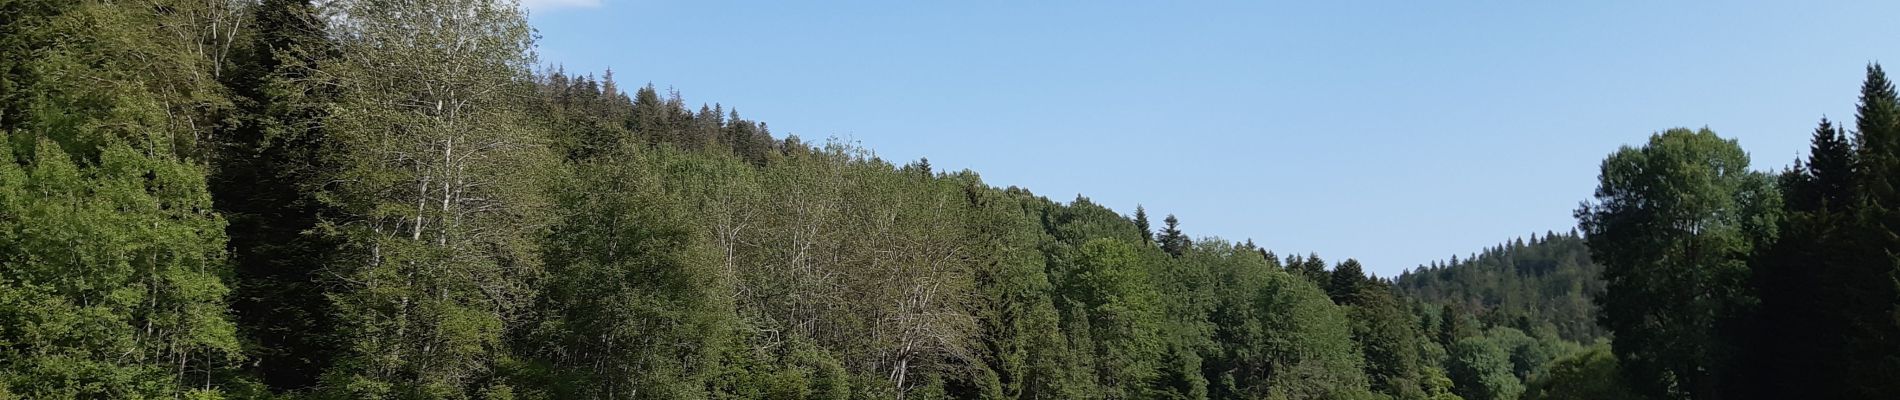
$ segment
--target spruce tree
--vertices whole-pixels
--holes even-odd
[[[1327,269],[1326,262],[1319,256],[1315,253],[1311,253],[1296,265],[1289,264],[1289,268],[1297,267],[1297,275],[1323,288],[1327,287],[1330,283],[1331,276]]]
[[[1423,365],[1419,357],[1420,341],[1424,340],[1413,323],[1413,316],[1407,312],[1404,302],[1382,284],[1369,283],[1356,286],[1356,293],[1351,295],[1349,314],[1353,323],[1353,337],[1364,353],[1366,374],[1375,390],[1400,399],[1424,398],[1421,383]]]
[[[1849,138],[1843,128],[1837,127],[1824,117],[1813,133],[1811,140],[1810,155],[1805,165],[1808,173],[1813,179],[1813,184],[1817,186],[1813,192],[1818,201],[1815,207],[1822,206],[1835,210],[1845,210],[1852,205],[1859,161],[1853,143]]]
[[[1144,208],[1138,204],[1134,216],[1134,223],[1139,230],[1144,244],[1151,244],[1154,240],[1154,234],[1151,227],[1150,222]]]
[[[307,234],[317,227],[319,215],[331,210],[314,197],[325,167],[321,157],[324,120],[333,95],[320,72],[321,64],[334,61],[335,48],[326,36],[324,22],[309,0],[266,0],[254,7],[251,37],[224,78],[237,106],[233,118],[219,129],[211,187],[215,206],[230,222],[227,230],[237,285],[232,307],[246,337],[257,344],[254,372],[272,389],[289,390],[311,386],[337,349],[326,333],[335,323],[322,288],[328,284],[318,270],[337,245],[321,235]]]
[[[1157,241],[1164,252],[1175,257],[1180,257],[1187,249],[1191,245],[1190,241],[1184,233],[1178,227],[1179,221],[1174,215],[1170,214],[1164,220],[1164,227],[1158,235]]]
[[[1436,334],[1436,338],[1441,346],[1449,347],[1456,343],[1459,339],[1475,335],[1477,330],[1463,314],[1459,313],[1449,304],[1441,305],[1438,315],[1440,329]]]
[[[1856,231],[1850,238],[1851,258],[1833,269],[1842,276],[1830,280],[1838,286],[1827,289],[1840,298],[1839,310],[1846,314],[1838,321],[1845,327],[1838,337],[1843,341],[1840,356],[1832,360],[1844,368],[1848,390],[1844,395],[1851,397],[1877,397],[1900,390],[1900,381],[1884,378],[1900,373],[1900,338],[1900,286],[1900,239],[1894,232],[1900,232],[1900,98],[1878,63],[1868,67],[1857,110],[1856,120],[1859,161],[1854,175],[1860,178]]]
[[[1849,355],[1826,343],[1844,338],[1856,317],[1849,313],[1852,301],[1841,289],[1865,286],[1853,273],[1847,233],[1852,205],[1856,155],[1842,130],[1823,118],[1811,136],[1811,154],[1781,175],[1784,204],[1780,238],[1758,256],[1754,284],[1760,302],[1753,329],[1745,339],[1752,343],[1745,357],[1748,371],[1737,390],[1760,394],[1768,398],[1796,397],[1845,398],[1845,390],[1857,384],[1842,380],[1851,375],[1833,360]]]
[[[1900,115],[1900,96],[1896,96],[1896,89],[1878,63],[1868,65],[1856,109],[1856,131],[1858,143],[1865,154],[1875,156],[1883,154],[1894,154],[1896,145],[1900,147]]]
[[[1354,259],[1348,259],[1335,267],[1330,274],[1326,289],[1330,298],[1337,304],[1350,304],[1354,302],[1362,286],[1366,284],[1367,278],[1360,263]]]

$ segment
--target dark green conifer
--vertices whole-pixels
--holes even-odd
[[[1152,243],[1154,239],[1154,234],[1145,210],[1141,205],[1137,205],[1134,218],[1134,223],[1141,232],[1143,243]]]
[[[1164,227],[1159,234],[1157,239],[1163,251],[1175,257],[1180,257],[1187,249],[1191,244],[1190,240],[1178,227],[1179,221],[1174,215],[1170,214],[1164,220]]]

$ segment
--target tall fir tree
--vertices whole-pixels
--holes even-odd
[[[1823,118],[1819,123],[1811,138],[1810,156],[1805,165],[1808,175],[1812,177],[1813,195],[1804,195],[1803,200],[1818,204],[1802,204],[1799,208],[1829,208],[1835,210],[1844,210],[1850,207],[1855,194],[1855,185],[1858,179],[1859,157],[1856,148],[1844,129]]]
[[[1144,244],[1149,244],[1153,243],[1154,235],[1149,219],[1145,210],[1141,205],[1137,205],[1134,217],[1134,223],[1141,233]]]
[[[1845,276],[1830,280],[1839,286],[1827,288],[1840,297],[1839,309],[1846,314],[1839,322],[1846,324],[1841,334],[1840,357],[1830,361],[1839,363],[1847,374],[1848,390],[1845,395],[1852,397],[1880,396],[1900,390],[1900,382],[1880,377],[1900,374],[1900,339],[1900,301],[1900,255],[1900,237],[1894,234],[1900,231],[1900,97],[1880,66],[1874,63],[1868,67],[1857,110],[1856,120],[1859,161],[1855,176],[1860,178],[1856,231],[1851,237],[1852,259],[1835,266],[1835,272]]]
[[[318,375],[338,349],[328,332],[336,324],[322,289],[329,284],[319,270],[338,245],[325,237],[309,234],[329,209],[313,195],[322,187],[324,119],[334,95],[319,69],[335,59],[335,48],[328,38],[323,18],[308,0],[264,0],[253,9],[250,35],[223,79],[234,99],[237,111],[218,131],[211,187],[215,206],[229,221],[230,250],[237,283],[232,306],[244,336],[256,345],[254,371],[265,384],[276,390],[295,390],[315,385]]]
[[[1156,240],[1159,244],[1163,252],[1175,257],[1180,257],[1188,248],[1191,244],[1189,239],[1179,228],[1179,221],[1174,215],[1170,214],[1164,220],[1164,227],[1159,233]]]
[[[1346,305],[1356,301],[1362,286],[1366,284],[1368,279],[1365,274],[1362,265],[1355,259],[1348,259],[1333,268],[1330,274],[1326,287],[1329,297],[1333,299],[1336,304]]]
[[[1846,312],[1848,298],[1839,289],[1863,284],[1851,281],[1846,233],[1852,219],[1847,211],[1852,207],[1856,155],[1844,132],[1823,118],[1811,136],[1811,155],[1780,176],[1784,203],[1780,238],[1754,260],[1754,288],[1761,302],[1747,339],[1750,350],[1744,355],[1747,379],[1735,385],[1743,395],[1761,398],[1790,398],[1794,397],[1847,398],[1844,390],[1855,386],[1853,382],[1840,381],[1849,375],[1838,363],[1828,361],[1842,356],[1839,346],[1827,344],[1842,339],[1853,316]]]

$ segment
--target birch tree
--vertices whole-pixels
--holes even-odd
[[[542,176],[554,168],[542,136],[521,113],[529,86],[532,34],[516,5],[492,0],[357,0],[337,2],[336,29],[342,61],[327,68],[341,89],[332,112],[332,145],[326,161],[336,169],[323,197],[343,211],[323,224],[324,230],[345,239],[353,256],[330,267],[345,288],[333,296],[352,351],[329,374],[330,387],[361,397],[392,395],[455,399],[502,388],[477,387],[505,351],[503,336],[519,319],[540,269],[531,247],[543,219]]]

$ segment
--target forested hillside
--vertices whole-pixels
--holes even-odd
[[[1319,274],[1291,272],[1251,244],[1188,237],[1172,217],[1154,234],[1142,209],[1127,216],[1080,198],[1057,203],[1022,189],[989,187],[972,171],[936,171],[925,161],[895,164],[848,145],[775,138],[760,124],[718,105],[690,108],[679,95],[644,87],[624,93],[613,78],[535,70],[532,33],[515,6],[483,0],[305,2],[296,0],[121,2],[40,0],[0,2],[3,23],[5,161],[0,164],[0,248],[6,248],[0,300],[0,398],[274,397],[351,398],[1298,398],[1421,397],[1450,390],[1415,341],[1414,323],[1389,291],[1360,275],[1326,275],[1318,258],[1300,260]]]
[[[1400,274],[1394,282],[1404,296],[1426,303],[1450,307],[1473,314],[1492,325],[1503,325],[1575,342],[1590,343],[1608,336],[1595,321],[1596,311],[1592,298],[1605,287],[1599,277],[1602,267],[1592,262],[1585,242],[1574,232],[1563,234],[1548,232],[1541,236],[1532,234],[1528,241],[1521,238],[1492,247],[1461,259],[1455,256],[1445,262],[1435,262]]]
[[[940,171],[924,160],[894,162],[849,144],[778,135],[721,104],[690,105],[680,94],[646,85],[627,90],[613,77],[538,66],[533,32],[514,3],[489,0],[0,0],[0,204],[0,399],[88,398],[533,399],[1585,399],[1786,396],[1806,382],[1830,382],[1837,398],[1879,396],[1895,370],[1892,263],[1892,186],[1882,168],[1900,168],[1900,111],[1882,72],[1872,69],[1860,132],[1851,139],[1823,124],[1814,157],[1776,178],[1746,169],[1746,155],[1709,132],[1669,131],[1607,159],[1598,200],[1579,211],[1582,233],[1536,235],[1390,279],[1369,277],[1358,260],[1279,255],[1250,241],[1195,236],[1170,215],[1153,224],[1146,209],[1116,211],[1082,198],[1051,200],[1023,188],[991,186],[972,171]],[[1855,265],[1818,276],[1802,265]],[[1656,195],[1684,182],[1702,184],[1680,195]],[[1781,372],[1804,380],[1762,379]]]

